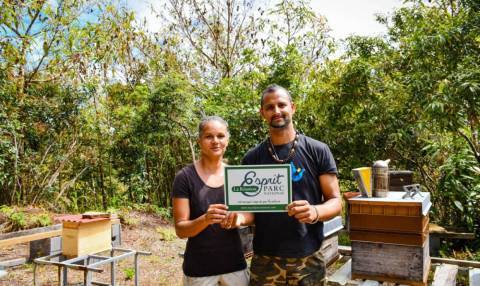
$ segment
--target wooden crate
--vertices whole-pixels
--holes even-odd
[[[102,218],[84,219],[79,216],[67,216],[59,218],[62,222],[63,226],[62,237],[62,254],[68,257],[73,257],[100,252],[111,249],[111,222],[109,218]]]
[[[429,216],[416,216],[418,217],[410,216],[390,216],[374,215],[352,214],[350,217],[350,231],[358,230],[369,231],[388,232],[405,233],[420,234],[424,233],[425,229],[428,228],[429,220]]]
[[[385,232],[412,233],[422,234],[428,224],[428,212],[431,206],[430,197],[430,193],[422,192],[422,196],[418,195],[414,198],[403,199],[404,192],[390,192],[386,198],[372,198],[356,197],[348,199],[349,230],[381,231]]]
[[[358,241],[352,241],[352,278],[393,282],[401,284],[426,286],[430,267],[430,261],[428,240],[427,238],[422,246],[412,246],[382,243]]]
[[[325,238],[322,243],[320,250],[325,260],[326,265],[328,266],[337,260],[340,255],[338,251],[338,236],[339,235],[335,234]]]
[[[374,231],[354,230],[350,230],[349,237],[350,235],[350,240],[372,242],[376,242],[396,244],[403,245],[411,245],[422,246],[425,241],[429,239],[428,225],[426,225],[424,232],[419,234],[413,233],[404,233],[386,232]]]
[[[412,171],[402,170],[395,170],[393,171],[389,171],[389,191],[403,191],[403,186],[405,185],[409,185],[413,184],[413,173]]]

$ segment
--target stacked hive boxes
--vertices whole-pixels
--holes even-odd
[[[426,285],[430,264],[428,230],[428,212],[431,206],[430,194],[423,192],[413,198],[403,198],[404,192],[389,192],[387,198],[370,198],[358,197],[349,199],[350,238],[352,242],[352,278],[358,278],[392,282],[413,285]]]
[[[338,247],[338,233],[343,227],[342,220],[341,216],[337,216],[328,221],[324,222],[323,232],[324,236],[324,240],[321,246],[320,250],[323,255],[326,264],[329,265],[336,261],[339,256]]]

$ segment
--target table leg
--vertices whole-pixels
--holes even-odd
[[[68,274],[68,270],[66,269],[68,269],[65,265],[63,268],[62,283],[59,285],[63,286],[67,286],[67,285],[68,277],[67,279]]]
[[[115,286],[115,281],[116,275],[115,271],[116,269],[115,265],[115,261],[112,261],[111,264],[111,286]],[[115,256],[114,255],[114,251],[112,248],[111,253],[111,257]]]
[[[138,269],[139,271],[138,262],[138,253],[135,253],[134,258],[135,274],[135,284],[133,285],[138,286],[138,280],[139,274]]]
[[[36,272],[37,265],[35,262],[33,265],[33,285],[35,286],[37,285],[37,281]]]
[[[90,271],[86,270],[84,272],[84,286],[92,286],[92,273]]]

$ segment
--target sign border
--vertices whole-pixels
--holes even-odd
[[[290,164],[269,164],[265,165],[232,165],[224,167],[224,177],[225,175],[224,191],[225,205],[227,205],[229,211],[242,212],[286,212],[286,206],[292,202],[292,187],[291,168]],[[229,204],[229,198],[228,194],[229,184],[227,173],[227,171],[233,169],[246,169],[250,170],[257,169],[287,169],[288,183],[287,182],[288,188],[288,200],[287,204],[281,204],[241,205],[233,205]]]

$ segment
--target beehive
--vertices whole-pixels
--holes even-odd
[[[423,192],[413,198],[402,198],[405,192],[389,192],[386,198],[371,198],[357,197],[348,199],[348,209],[350,237],[352,241],[352,278],[370,279],[415,285],[426,285],[430,263],[428,240],[428,212],[431,206],[430,194]]]
[[[342,219],[340,215],[322,223],[324,224],[323,230],[324,238],[320,250],[324,258],[327,265],[329,265],[336,261],[339,256],[338,247],[338,232],[343,228]]]
[[[62,237],[62,254],[68,257],[74,257],[89,254],[91,254],[111,249],[111,223],[110,218],[82,218],[82,215],[70,215],[57,218],[58,220],[62,221],[63,226]]]

